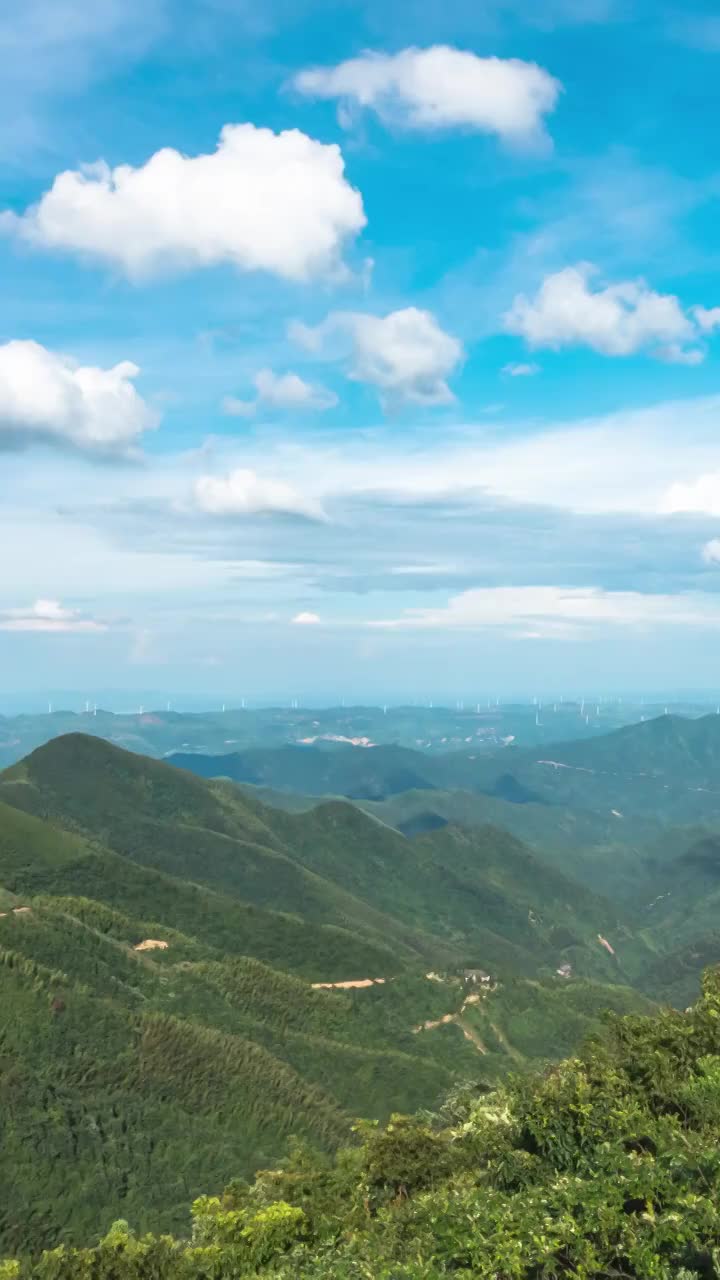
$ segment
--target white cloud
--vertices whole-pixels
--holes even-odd
[[[535,363],[510,362],[503,367],[501,372],[511,377],[529,377],[537,375],[540,371],[540,366]]]
[[[564,422],[528,425],[527,421],[509,419],[501,426],[481,418],[445,427],[440,435],[432,422],[399,434],[394,426],[297,435],[244,441],[215,439],[213,446],[213,468],[222,473],[240,465],[277,477],[317,501],[352,502],[381,494],[387,502],[415,503],[452,502],[465,506],[511,503],[545,506],[581,514],[625,513],[666,514],[670,487],[718,471],[718,432],[720,395],[693,397]],[[187,469],[171,469],[132,477],[149,501],[156,496],[171,501],[187,482]],[[211,469],[204,456],[188,458],[183,467]]]
[[[716,538],[710,540],[703,546],[701,554],[705,563],[712,564],[720,563],[720,539]]]
[[[720,326],[720,307],[707,308],[700,306],[696,306],[692,308],[692,314],[700,330],[706,333],[712,333],[716,328]]]
[[[370,622],[370,626],[389,630],[423,629],[478,630],[495,627],[523,637],[578,639],[600,626],[645,627],[670,625],[720,627],[720,601],[716,596],[699,594],[655,595],[631,591],[606,591],[599,588],[565,588],[554,586],[492,587],[471,589],[451,598],[444,608],[416,608],[405,610],[400,617]]]
[[[383,400],[390,404],[403,402],[433,406],[452,402],[454,397],[446,380],[460,364],[464,354],[461,342],[441,328],[432,313],[409,306],[382,317],[356,312],[333,312],[315,329],[299,324],[291,325],[290,336],[310,350],[321,350],[326,339],[334,334],[346,333],[352,341],[350,378],[377,387]]]
[[[223,412],[232,416],[250,417],[263,408],[282,410],[310,410],[325,411],[338,405],[338,397],[331,391],[323,386],[310,384],[294,372],[278,375],[271,369],[261,369],[253,379],[257,394],[254,400],[245,401],[229,396],[225,397],[222,403]]]
[[[248,418],[253,416],[257,409],[258,400],[243,400],[233,396],[224,396],[221,402],[221,408],[223,413],[228,416],[240,417],[244,417]]]
[[[237,468],[223,476],[203,475],[195,483],[194,496],[197,507],[206,513],[220,516],[265,514],[270,513],[299,515],[309,519],[321,521],[327,519],[318,500],[305,495],[285,481],[263,478],[254,471],[246,468]]]
[[[63,607],[58,601],[47,599],[39,599],[29,608],[8,610],[0,614],[0,630],[17,632],[70,633],[99,633],[107,630],[106,624],[84,616],[80,612]]]
[[[696,348],[687,349],[685,344],[697,341],[698,331],[691,318],[685,313],[676,297],[655,292],[642,280],[626,281],[593,290],[590,281],[596,270],[592,265],[584,263],[547,275],[534,298],[519,294],[504,317],[505,328],[510,332],[524,337],[531,347],[559,348],[570,345],[584,345],[606,356],[627,356],[645,349],[658,358],[676,362],[695,363],[702,358],[702,351]]]
[[[312,612],[303,611],[299,613],[292,618],[292,624],[306,626],[310,625],[317,625],[321,623],[321,619],[320,616]]]
[[[138,367],[127,360],[109,369],[81,365],[68,356],[53,352],[31,340],[14,340],[0,346],[0,439],[5,436],[18,443],[39,439],[62,442],[84,450],[128,450],[144,431],[157,425],[158,415],[138,394],[131,381],[139,372]]]
[[[690,482],[677,482],[671,485],[661,500],[660,507],[661,511],[668,514],[685,513],[694,513],[720,516],[720,472],[711,472],[700,475]]]
[[[415,575],[426,576],[450,575],[460,572],[460,566],[455,563],[429,562],[422,564],[407,564],[389,567],[388,571],[389,575],[404,576],[411,576]]]
[[[704,362],[706,351],[700,347],[684,347],[679,343],[670,343],[659,348],[651,354],[664,363],[685,365],[689,367],[696,366]]]
[[[348,104],[374,109],[384,121],[402,128],[427,129],[467,128],[499,135],[503,140],[516,143],[536,142],[545,136],[543,117],[555,108],[561,88],[559,82],[540,66],[516,59],[486,58],[448,46],[438,45],[427,48],[407,48],[394,55],[370,52],[332,67],[307,69],[295,77],[294,86],[310,97],[341,100],[341,123],[348,118]]]
[[[136,280],[163,271],[178,271],[228,263],[243,271],[263,270],[297,282],[340,272],[342,243],[362,229],[366,221],[360,194],[346,181],[342,154],[338,145],[321,143],[294,129],[276,133],[250,124],[225,124],[215,153],[188,157],[168,147],[156,152],[138,169],[126,164],[111,169],[103,162],[58,174],[48,192],[21,216],[5,212],[1,224],[34,245],[73,252],[108,263]]]

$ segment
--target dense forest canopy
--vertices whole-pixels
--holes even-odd
[[[434,1280],[459,1273],[482,1280],[612,1280],[700,1280],[720,1274],[720,973],[706,973],[702,998],[688,1011],[611,1018],[579,1054],[538,1075],[511,1078],[495,1090],[477,1082],[454,1086],[437,1112],[392,1116],[387,1125],[359,1121],[352,1141],[330,1157],[297,1140],[286,1159],[247,1182],[235,1180],[221,1194],[199,1196],[189,1210],[187,1231],[178,1236],[136,1235],[126,1221],[116,1221],[99,1244],[81,1250],[63,1246],[1,1265],[2,1280],[221,1280],[252,1275],[337,1280]]]

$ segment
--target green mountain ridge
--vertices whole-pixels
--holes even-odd
[[[586,971],[602,979],[612,975],[607,956],[597,944],[597,932],[615,927],[622,914],[581,886],[551,870],[504,832],[488,830],[452,837],[442,831],[412,842],[345,802],[332,802],[300,816],[270,810],[228,785],[208,783],[165,764],[133,755],[97,739],[72,736],[51,742],[0,775],[0,799],[61,823],[66,829],[167,876],[169,869],[196,886],[241,900],[257,933],[271,925],[262,913],[277,908],[301,918],[277,920],[273,947],[255,942],[247,949],[272,963],[298,968],[297,952],[312,920],[319,924],[320,949],[302,971],[321,980],[387,975],[412,962],[498,964],[532,975],[540,963],[554,968],[563,961],[562,948],[551,936],[552,923],[570,927],[569,944],[586,951]],[[515,891],[511,877],[501,881],[501,863],[515,864],[517,876],[534,884],[535,897],[519,909],[510,902]],[[353,931],[346,956],[333,972],[325,956],[347,936],[339,931]],[[180,928],[194,933],[183,903]],[[397,941],[392,959],[388,955],[388,936]],[[501,915],[505,922],[503,933],[494,923]],[[533,909],[540,923],[533,924],[527,913]],[[289,956],[282,956],[286,936]]]
[[[645,997],[620,982],[656,957],[609,903],[545,864],[506,832],[445,830],[411,841],[344,801],[298,815],[274,811],[226,784],[210,783],[91,738],[55,740],[0,776],[0,883],[4,890],[0,929],[0,1088],[4,1101],[0,1130],[13,1181],[0,1214],[0,1242],[9,1251],[90,1238],[96,1222],[123,1213],[142,1228],[184,1230],[189,1199],[279,1158],[294,1133],[330,1151],[350,1139],[355,1116],[386,1120],[392,1111],[427,1106],[461,1080],[479,1076],[490,1087],[510,1070],[529,1070],[598,1025],[603,1007],[646,1009]],[[491,967],[494,989],[474,990],[460,975],[465,967]],[[385,979],[366,989],[316,990],[308,984],[370,977]],[[624,937],[625,954],[611,956],[597,941],[602,929]],[[573,966],[571,980],[554,974],[562,959]]]

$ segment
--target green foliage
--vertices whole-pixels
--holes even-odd
[[[508,1144],[506,1114],[521,1115],[525,1084],[488,1103],[487,1094],[512,1068],[525,1078],[533,1067],[574,1051],[582,1037],[598,1027],[602,1010],[646,1012],[649,1002],[617,983],[653,954],[608,903],[559,873],[507,834],[487,827],[471,833],[445,829],[411,842],[343,802],[300,815],[274,813],[225,784],[210,783],[80,735],[51,743],[0,777],[0,1138],[12,1181],[0,1201],[0,1249],[13,1252],[66,1246],[46,1259],[47,1275],[100,1274],[120,1255],[139,1267],[181,1267],[179,1274],[223,1275],[222,1240],[195,1242],[191,1271],[189,1247],[147,1231],[188,1232],[188,1203],[280,1159],[293,1134],[301,1145],[222,1210],[242,1212],[235,1271],[283,1253],[276,1235],[290,1220],[253,1218],[280,1200],[302,1212],[285,1245],[304,1268],[311,1253],[363,1240],[368,1218],[396,1229],[427,1194],[466,1194],[474,1159],[493,1151],[495,1193],[531,1184],[546,1132],[530,1110],[524,1123],[538,1149]],[[718,1088],[712,1047],[705,1046],[673,1103],[702,1117],[712,1113]],[[412,1274],[412,1256],[357,1262],[349,1244],[342,1258],[348,1274]],[[142,1233],[108,1237],[94,1260],[72,1251],[120,1212]],[[463,967],[483,964],[501,979],[494,991],[476,996],[458,977]],[[386,982],[358,991],[315,990],[307,982],[382,976]],[[611,957],[596,941],[600,929],[620,941],[621,959]],[[571,960],[574,976],[568,983],[554,973],[560,961]],[[136,951],[146,938],[168,944],[165,950]],[[359,1115],[387,1126],[367,1129],[351,1127]],[[450,1091],[439,1119],[426,1111]],[[586,1139],[595,1143],[602,1113]]]
[[[6,1250],[88,1240],[97,1222],[111,1218],[119,1204],[139,1229],[183,1230],[189,1198],[279,1156],[293,1133],[333,1151],[350,1137],[352,1116],[363,1115],[386,1121],[391,1113],[430,1105],[459,1078],[479,1073],[491,1081],[516,1063],[502,1043],[484,1057],[453,1023],[415,1034],[413,1027],[459,1010],[467,991],[460,979],[447,975],[441,982],[410,974],[374,988],[347,992],[320,990],[251,958],[225,956],[174,929],[138,921],[88,899],[34,898],[29,912],[0,918],[0,1090],[3,1158],[13,1170],[12,1185],[0,1207],[0,1240]],[[487,996],[485,1004],[469,1006],[484,1040],[488,1017],[501,1031],[522,999],[545,1017],[553,992],[540,983],[510,983]],[[137,953],[132,947],[143,935],[168,940],[168,951]],[[557,996],[555,1021],[549,1020],[542,1056],[551,1057],[562,1010]],[[596,1009],[613,998],[612,988],[596,989]]]
[[[192,1241],[202,1246],[239,1246],[239,1261],[247,1271],[274,1260],[303,1239],[306,1220],[303,1209],[278,1200],[253,1212],[243,1208],[228,1207],[219,1197],[203,1197],[197,1198],[192,1207]]]
[[[438,1114],[393,1115],[387,1125],[357,1123],[354,1142],[332,1156],[319,1154],[297,1141],[281,1164],[258,1173],[252,1183],[231,1182],[223,1194],[197,1197],[192,1209],[192,1229],[183,1237],[135,1236],[125,1222],[115,1224],[98,1246],[82,1249],[55,1248],[36,1258],[23,1258],[8,1276],[19,1280],[225,1280],[257,1275],[293,1280],[434,1280],[460,1273],[483,1280],[714,1280],[720,1275],[720,973],[707,973],[702,999],[688,1013],[612,1016],[578,1055],[541,1074],[514,1078],[493,1091],[456,1087]]]

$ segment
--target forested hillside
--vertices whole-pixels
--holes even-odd
[[[508,831],[491,825],[442,825],[411,838],[344,799],[328,801],[303,812],[281,811],[228,781],[207,780],[80,734],[52,741],[0,775],[0,1122],[5,1160],[14,1173],[0,1209],[0,1240],[6,1252],[88,1243],[100,1223],[124,1214],[140,1230],[185,1232],[189,1202],[282,1157],[293,1134],[330,1157],[351,1140],[356,1119],[386,1122],[392,1113],[430,1107],[469,1080],[485,1091],[571,1052],[602,1023],[603,1011],[649,1013],[655,1001],[690,1002],[702,965],[719,960],[717,838],[705,828],[666,831],[642,847],[532,850]],[[620,857],[617,879],[635,889],[612,899],[581,882],[591,854],[601,869]],[[552,805],[514,804],[517,810],[552,810]]]
[[[170,878],[193,882],[192,893],[215,918],[230,899],[233,918],[224,925],[224,935],[235,934],[231,947],[321,981],[392,974],[411,963],[503,966],[513,972],[534,975],[541,965],[553,972],[573,949],[573,960],[587,975],[614,981],[628,979],[651,953],[622,910],[551,867],[503,831],[488,828],[462,833],[439,831],[412,842],[346,803],[331,803],[299,816],[267,808],[228,785],[206,782],[187,773],[78,734],[48,743],[0,776],[0,801],[52,822],[85,841],[85,848],[106,861],[108,850],[153,872],[153,911],[136,902],[134,909],[195,934],[186,884],[179,888]],[[597,942],[597,935],[621,931],[625,942],[614,958]],[[123,884],[97,891],[102,900],[127,909]],[[237,925],[237,902],[243,902],[245,943]],[[217,944],[215,919],[200,935]],[[32,886],[17,873],[9,888]],[[276,912],[291,913],[293,919],[279,919]]]
[[[454,1087],[437,1110],[392,1117],[387,1126],[357,1125],[353,1142],[332,1157],[299,1141],[280,1165],[260,1171],[252,1182],[232,1181],[222,1194],[199,1195],[188,1209],[184,1228],[176,1237],[136,1234],[126,1221],[116,1221],[98,1245],[78,1250],[62,1245],[42,1255],[3,1264],[3,1280],[65,1280],[106,1275],[118,1280],[217,1280],[232,1276],[274,1275],[279,1280],[434,1280],[463,1273],[484,1280],[610,1280],[707,1280],[720,1274],[720,986],[717,972],[707,974],[702,999],[688,1012],[614,1018],[578,1054],[542,1075],[513,1079],[493,1090],[482,1085]]]
[[[329,1153],[350,1140],[356,1117],[385,1121],[392,1112],[430,1106],[464,1079],[481,1079],[489,1088],[510,1070],[524,1072],[573,1048],[609,1006],[620,1013],[650,1007],[644,994],[626,985],[657,953],[616,907],[545,864],[506,832],[445,829],[413,842],[346,803],[331,803],[303,816],[278,812],[226,784],[209,782],[92,739],[73,736],[50,743],[0,776],[0,1080],[4,1102],[0,1122],[5,1160],[14,1173],[0,1209],[0,1237],[7,1252],[90,1240],[98,1223],[123,1213],[141,1229],[184,1231],[189,1200],[281,1157],[293,1133]],[[330,989],[310,984],[365,982],[365,986]],[[618,946],[614,953],[600,940],[608,934]]]

